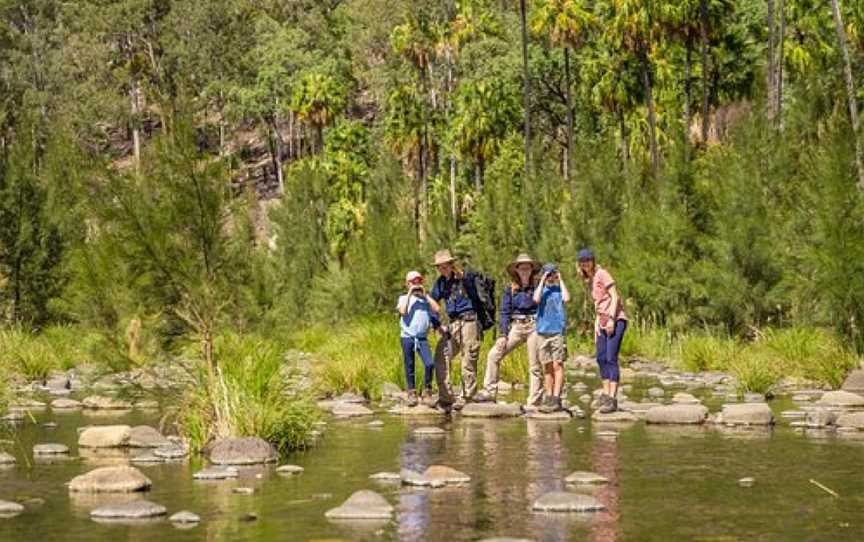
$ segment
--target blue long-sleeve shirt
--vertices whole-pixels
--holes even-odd
[[[507,286],[504,290],[500,313],[500,331],[502,336],[507,336],[514,315],[532,316],[536,314],[538,306],[533,300],[534,287],[531,286],[520,288],[514,291],[511,286]]]
[[[468,290],[469,287],[470,277],[457,278],[452,276],[448,280],[441,276],[435,283],[430,294],[432,298],[439,302],[443,300],[446,306],[446,312],[451,320],[458,318],[461,314],[469,312],[478,312]]]

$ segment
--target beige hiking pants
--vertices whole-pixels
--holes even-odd
[[[499,373],[501,361],[514,350],[521,345],[527,343],[529,370],[529,391],[527,401],[528,405],[538,405],[543,395],[543,370],[538,358],[537,336],[534,321],[514,321],[508,333],[506,346],[501,350],[496,346],[491,349],[487,358],[484,385],[485,391],[491,395],[497,395],[497,386],[499,379]]]
[[[470,399],[477,392],[477,367],[483,335],[478,321],[472,321],[454,320],[449,323],[449,339],[442,339],[437,343],[435,355],[435,369],[440,403],[452,403],[454,398],[450,380],[450,370],[454,358],[461,353],[463,358],[462,365],[462,394],[464,399]]]

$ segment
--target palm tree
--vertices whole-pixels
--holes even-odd
[[[584,43],[588,33],[595,23],[594,16],[585,4],[584,0],[543,0],[536,13],[533,28],[536,33],[547,32],[552,43],[563,48],[564,55],[565,75],[566,119],[567,126],[566,135],[566,159],[564,163],[564,178],[569,181],[573,151],[573,119],[572,86],[570,59],[570,49],[576,49]]]
[[[416,172],[414,186],[414,221],[418,240],[421,235],[422,211],[422,199],[420,194],[423,162],[424,116],[423,112],[422,97],[418,96],[414,86],[402,84],[395,87],[388,96],[385,123],[386,136],[391,146],[395,152],[404,156],[407,163],[414,167]]]
[[[315,132],[316,136],[316,149],[319,153],[323,148],[323,129],[334,121],[336,117],[344,110],[346,102],[346,90],[340,81],[333,75],[317,71],[310,71],[301,77],[292,97],[292,107],[300,120],[308,122]]]

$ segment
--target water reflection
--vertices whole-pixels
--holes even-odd
[[[596,515],[591,523],[591,540],[598,542],[611,542],[617,540],[618,532],[617,527],[620,523],[619,488],[618,443],[617,439],[593,439],[590,455],[592,471],[606,478],[609,482],[597,488],[594,493],[595,497],[606,506],[606,510]]]

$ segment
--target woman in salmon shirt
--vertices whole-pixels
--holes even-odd
[[[578,252],[579,270],[589,289],[594,303],[596,315],[595,320],[596,355],[602,381],[603,390],[598,406],[600,413],[610,413],[617,410],[617,393],[620,380],[618,357],[623,337],[627,327],[627,318],[623,309],[623,305],[614,280],[608,271],[596,264],[593,252],[588,249],[583,249]]]

